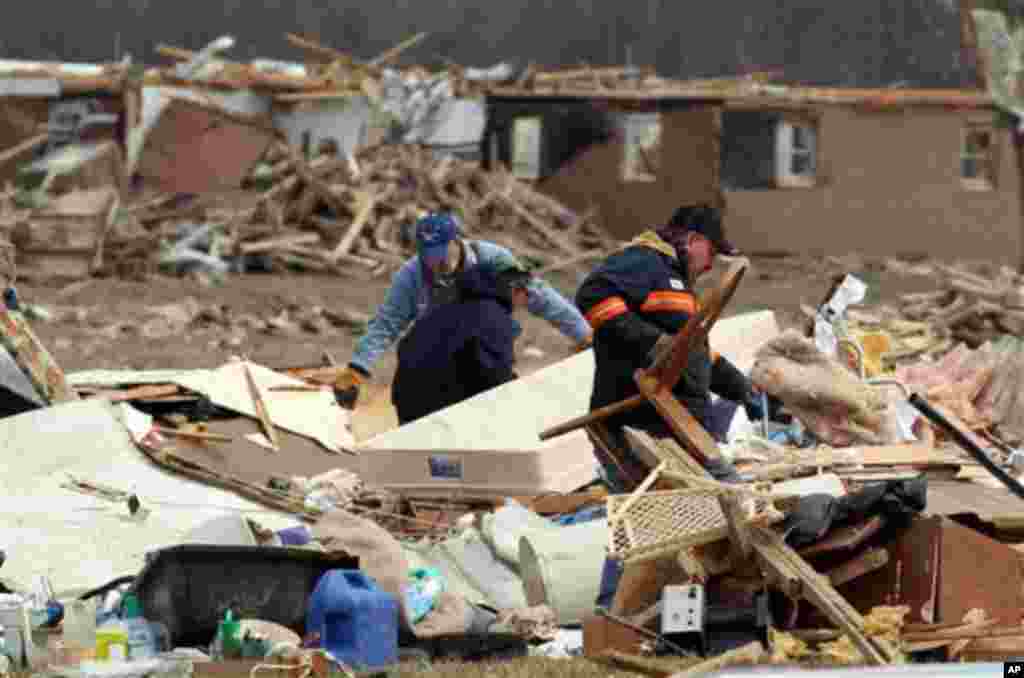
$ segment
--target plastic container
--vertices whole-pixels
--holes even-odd
[[[434,607],[438,597],[445,589],[445,582],[442,574],[436,568],[416,568],[409,571],[410,580],[405,588],[405,599],[406,605],[412,617],[412,623],[417,623],[429,614]]]
[[[376,668],[396,663],[398,652],[399,605],[396,598],[380,589],[370,577],[358,570],[334,570],[325,574],[319,581],[310,599],[307,617],[307,646],[326,648],[336,659],[354,667]]]
[[[559,626],[578,624],[592,611],[599,594],[603,565],[606,558],[609,536],[608,521],[601,519],[552,530],[544,530],[526,534],[520,538],[520,570],[523,588],[528,606],[547,604],[555,613]]]
[[[215,645],[214,656],[219,659],[239,659],[242,655],[242,641],[239,621],[234,619],[232,611],[228,609],[223,620],[219,625]]]
[[[124,596],[124,616],[121,622],[127,633],[128,649],[128,659],[134,661],[153,658],[159,654],[160,649],[157,644],[156,634],[147,620],[142,617],[137,596],[130,593]]]
[[[0,625],[4,630],[3,634],[6,654],[10,656],[16,669],[21,669],[25,664],[26,659],[25,652],[25,631],[23,605],[24,601],[21,596],[14,594],[2,594],[0,598]]]

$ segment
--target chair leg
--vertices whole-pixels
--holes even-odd
[[[594,423],[586,427],[587,434],[595,448],[595,454],[603,466],[615,468],[624,487],[624,492],[631,492],[640,485],[651,471],[627,449],[623,449],[615,440],[604,424],[600,423]]]

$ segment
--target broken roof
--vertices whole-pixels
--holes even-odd
[[[740,80],[724,83],[705,84],[701,82],[672,81],[660,79],[650,84],[650,80],[638,81],[638,86],[609,88],[548,86],[528,88],[518,87],[497,87],[489,89],[487,96],[493,99],[573,99],[635,101],[719,101],[731,106],[811,105],[820,104],[853,105],[869,105],[879,107],[898,107],[914,105],[933,105],[967,107],[994,107],[994,101],[988,93],[980,90],[956,89],[856,88],[823,88],[765,84]]]

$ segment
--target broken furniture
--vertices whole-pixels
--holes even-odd
[[[691,348],[707,340],[708,333],[733,295],[747,269],[746,261],[732,263],[719,283],[698,305],[698,310],[676,335],[670,356],[662,364],[636,373],[634,378],[641,393],[624,401],[601,408],[586,415],[544,431],[539,435],[542,441],[585,427],[592,436],[600,441],[608,441],[607,431],[597,425],[608,417],[628,411],[648,403],[653,404],[685,449],[700,462],[721,458],[714,440],[672,393],[684,370]],[[612,457],[620,468],[627,470],[622,460],[625,455],[606,443],[601,452]],[[635,484],[636,480],[634,473],[629,477]]]

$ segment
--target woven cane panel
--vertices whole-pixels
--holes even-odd
[[[627,509],[624,515],[618,517],[617,512],[631,495],[615,495],[608,497],[608,514],[613,517],[610,526],[611,537],[610,552],[615,557],[627,560],[671,548],[681,548],[727,536],[727,524],[717,499],[718,492],[713,489],[689,489],[677,491],[648,492],[636,498]]]

